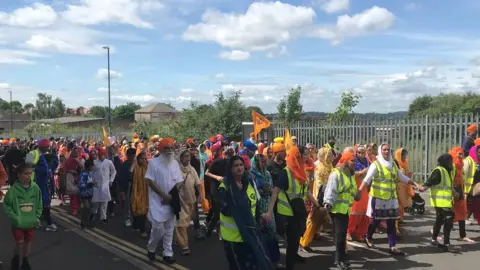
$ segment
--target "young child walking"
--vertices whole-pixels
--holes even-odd
[[[14,256],[11,262],[11,269],[17,270],[30,270],[31,268],[28,258],[30,254],[34,231],[43,210],[42,195],[39,186],[31,180],[33,169],[33,165],[28,163],[23,163],[16,168],[17,172],[18,180],[9,190],[5,196],[3,206],[6,214],[12,225],[12,231],[15,241]],[[20,269],[20,257],[22,260]]]
[[[89,159],[84,163],[84,168],[81,173],[78,185],[79,190],[80,194],[81,203],[80,208],[80,215],[81,221],[80,226],[83,230],[87,227],[91,227],[93,225],[89,221],[89,217],[91,206],[91,201],[93,194],[93,186],[94,186],[92,178],[92,172],[94,164],[93,160]]]

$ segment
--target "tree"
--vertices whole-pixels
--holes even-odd
[[[413,101],[409,106],[409,116],[414,116],[422,113],[426,108],[430,108],[432,103],[434,99],[433,97],[428,95],[424,95],[424,96],[419,97],[414,100]]]
[[[251,121],[251,115],[252,111],[256,111],[258,113],[262,115],[265,115],[263,111],[260,107],[256,106],[248,106],[246,109],[246,113],[249,117],[250,118],[246,119],[243,120],[248,120],[250,119]]]
[[[36,119],[55,118],[62,117],[65,112],[65,105],[61,99],[57,98],[53,100],[52,96],[45,93],[38,93],[37,95],[36,106],[37,110],[35,110],[34,115]]]
[[[278,119],[284,122],[287,126],[299,120],[302,114],[302,105],[300,104],[301,90],[301,86],[296,87],[291,89],[286,97],[283,98],[277,106],[278,112]]]
[[[13,113],[16,114],[20,114],[24,112],[23,105],[18,101],[13,101],[11,102]]]
[[[335,112],[331,114],[329,114],[329,120],[334,121],[345,121],[349,120],[350,116],[353,112],[353,109],[357,106],[359,102],[362,97],[361,95],[358,95],[351,92],[344,92],[342,94],[340,103]]]
[[[25,104],[23,108],[24,108],[24,111],[30,111],[28,110],[32,109],[36,107],[31,103],[26,103],[28,104]]]
[[[90,108],[90,112],[89,114],[94,117],[99,118],[105,118],[107,114],[107,107],[101,106],[93,106]]]
[[[113,111],[113,114],[115,118],[119,119],[130,120],[134,120],[135,111],[140,110],[141,106],[135,103],[129,102],[128,104],[122,105],[117,106]]]
[[[436,116],[444,114],[455,114],[476,113],[480,113],[480,95],[471,92],[464,94],[441,94],[437,96],[422,96],[417,98],[410,104],[409,109],[409,116],[418,116],[425,115]]]

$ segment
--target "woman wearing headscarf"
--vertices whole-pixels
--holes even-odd
[[[142,238],[147,238],[146,228],[145,224],[146,218],[148,211],[148,183],[145,177],[148,165],[147,157],[145,152],[140,152],[136,157],[136,159],[133,163],[130,170],[132,178],[131,212],[132,211],[133,222],[132,226],[134,230],[139,230]]]
[[[191,155],[189,150],[187,149],[180,152],[179,161],[179,165],[184,181],[176,185],[179,191],[181,208],[180,217],[176,224],[175,237],[177,242],[182,249],[182,255],[190,255],[188,237],[188,229],[193,216],[195,212],[195,205],[197,201],[196,196],[196,192],[201,195],[201,183],[196,171],[190,164]],[[197,203],[202,203],[203,199],[200,195]]]
[[[318,201],[319,191],[322,185],[326,185],[329,176],[333,168],[332,164],[334,155],[333,154],[333,150],[324,147],[319,150],[317,156],[318,160],[318,164],[315,170],[313,188],[313,194],[314,198]],[[303,236],[300,241],[300,244],[303,249],[308,252],[312,251],[309,246],[312,242],[316,234],[322,227],[325,222],[330,219],[328,212],[325,208],[318,208],[314,207],[310,213],[307,220],[307,227],[305,232]]]
[[[260,215],[261,214],[267,213],[273,189],[273,182],[270,173],[266,170],[267,162],[267,157],[261,154],[256,154],[253,159],[251,171],[253,179],[254,180],[260,195],[260,198],[257,205],[257,209]],[[262,230],[265,235],[265,238],[269,253],[271,262],[279,268],[284,267],[276,264],[280,261],[280,254],[279,247],[276,235],[276,227],[274,219],[270,222],[264,222]]]
[[[298,248],[301,236],[305,233],[307,215],[304,201],[308,198],[317,208],[321,207],[308,188],[308,179],[305,170],[304,159],[303,154],[298,147],[294,146],[288,151],[286,162],[287,166],[280,174],[274,189],[270,203],[268,213],[263,215],[267,221],[271,220],[276,201],[277,203],[277,214],[285,217],[286,223],[287,248],[286,253],[286,270],[294,269],[295,262],[302,262],[306,260],[298,254]]]
[[[399,205],[400,217],[396,224],[397,232],[397,236],[401,237],[402,235],[399,229],[398,223],[403,222],[404,214],[404,209],[411,206],[412,202],[412,198],[414,194],[413,188],[409,185],[399,181],[397,184],[397,188]],[[407,158],[408,152],[405,148],[400,148],[395,151],[395,162],[401,172],[408,177],[412,178],[413,174],[410,170],[409,172],[408,164],[408,160]]]
[[[227,173],[219,187],[217,194],[220,206],[220,234],[224,243],[224,247],[230,270],[237,270],[258,269],[273,270],[275,268],[270,259],[267,246],[264,237],[257,223],[256,207],[260,197],[254,183],[245,170],[243,158],[234,155],[228,162]]]
[[[272,148],[273,147],[266,147],[267,148],[264,148],[263,153],[264,157],[265,155],[268,161],[269,160],[273,159],[274,155]]]
[[[347,233],[347,240],[352,241],[353,239],[352,234],[356,239],[360,239],[365,236],[368,231],[368,226],[370,222],[370,218],[366,214],[368,206],[368,191],[363,189],[362,193],[361,200],[353,203],[349,218],[348,228]],[[369,161],[366,157],[366,148],[364,145],[360,145],[356,148],[355,159],[355,176],[356,186],[360,187],[367,172],[370,165]]]
[[[453,201],[453,206],[454,218],[453,223],[458,222],[459,228],[460,240],[467,242],[473,243],[475,242],[466,236],[466,220],[468,219],[467,212],[466,195],[464,191],[465,187],[463,179],[463,166],[464,152],[462,147],[454,147],[448,152],[452,156],[453,162],[453,169],[452,173],[453,179],[453,186],[457,193],[459,193],[459,197]]]
[[[395,222],[399,217],[399,208],[396,181],[400,181],[406,183],[416,185],[419,190],[423,192],[424,188],[420,186],[402,173],[395,164],[392,157],[390,147],[387,143],[382,143],[378,150],[379,154],[376,158],[375,162],[371,164],[363,181],[357,193],[360,197],[363,190],[370,187],[368,207],[367,214],[372,220],[368,228],[368,232],[364,240],[366,244],[369,248],[375,248],[373,241],[373,235],[375,230],[382,220],[386,220],[387,226],[387,232],[390,250],[391,255],[403,255],[405,254],[396,247],[396,233]]]

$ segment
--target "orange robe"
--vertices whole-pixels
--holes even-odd
[[[348,226],[347,233],[353,236],[358,239],[363,239],[368,231],[368,226],[370,222],[370,218],[366,214],[368,206],[369,195],[368,194],[368,189],[364,189],[362,192],[360,201],[354,201],[351,210],[349,218],[349,222]],[[363,179],[362,177],[356,175],[355,178],[357,185],[357,189],[361,186]]]

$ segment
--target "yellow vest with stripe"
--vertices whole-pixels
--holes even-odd
[[[453,185],[451,176],[445,168],[438,166],[433,170],[439,170],[441,174],[441,180],[440,184],[431,187],[430,192],[431,196],[430,201],[432,206],[436,207],[445,208],[449,208],[453,207]]]
[[[397,198],[397,188],[398,168],[394,162],[391,170],[390,170],[382,165],[377,160],[372,164],[375,164],[377,171],[377,175],[372,179],[372,183],[370,187],[370,191],[369,193],[372,197],[384,200],[388,200],[392,198]]]
[[[38,149],[36,149],[32,151],[29,153],[33,155],[33,159],[32,163],[33,167],[35,167],[36,166],[38,162],[40,157],[40,153]],[[34,181],[35,179],[35,169],[33,168],[32,174],[31,176],[31,180]]]
[[[230,216],[226,216],[220,213],[220,234],[223,240],[231,242],[243,242],[240,232],[235,222],[234,218]],[[246,192],[248,197],[250,201],[251,212],[253,217],[255,217],[256,211],[256,205],[257,199],[255,190],[249,182]],[[226,188],[223,182],[219,185],[219,188]]]
[[[474,176],[476,172],[476,164],[474,160],[470,157],[467,157],[466,159],[469,164],[470,170],[471,171],[466,172],[466,175],[464,175],[464,190],[465,194],[469,194],[471,190],[474,180]]]
[[[333,147],[328,143],[327,143],[322,146],[328,149],[332,149],[338,151],[338,147]]]
[[[277,206],[277,213],[286,216],[293,216],[293,211],[290,205],[289,201],[299,198],[306,199],[307,195],[306,191],[308,191],[308,184],[301,184],[294,178],[293,178],[291,173],[287,166],[283,169],[286,170],[288,178],[288,187],[287,191],[280,191],[278,195]],[[288,194],[288,199],[286,198]]]
[[[349,177],[337,169],[333,169],[332,173],[336,173],[339,179],[337,186],[337,197],[335,202],[331,209],[331,213],[345,214],[349,214],[352,205],[357,191],[357,185],[353,175]]]

